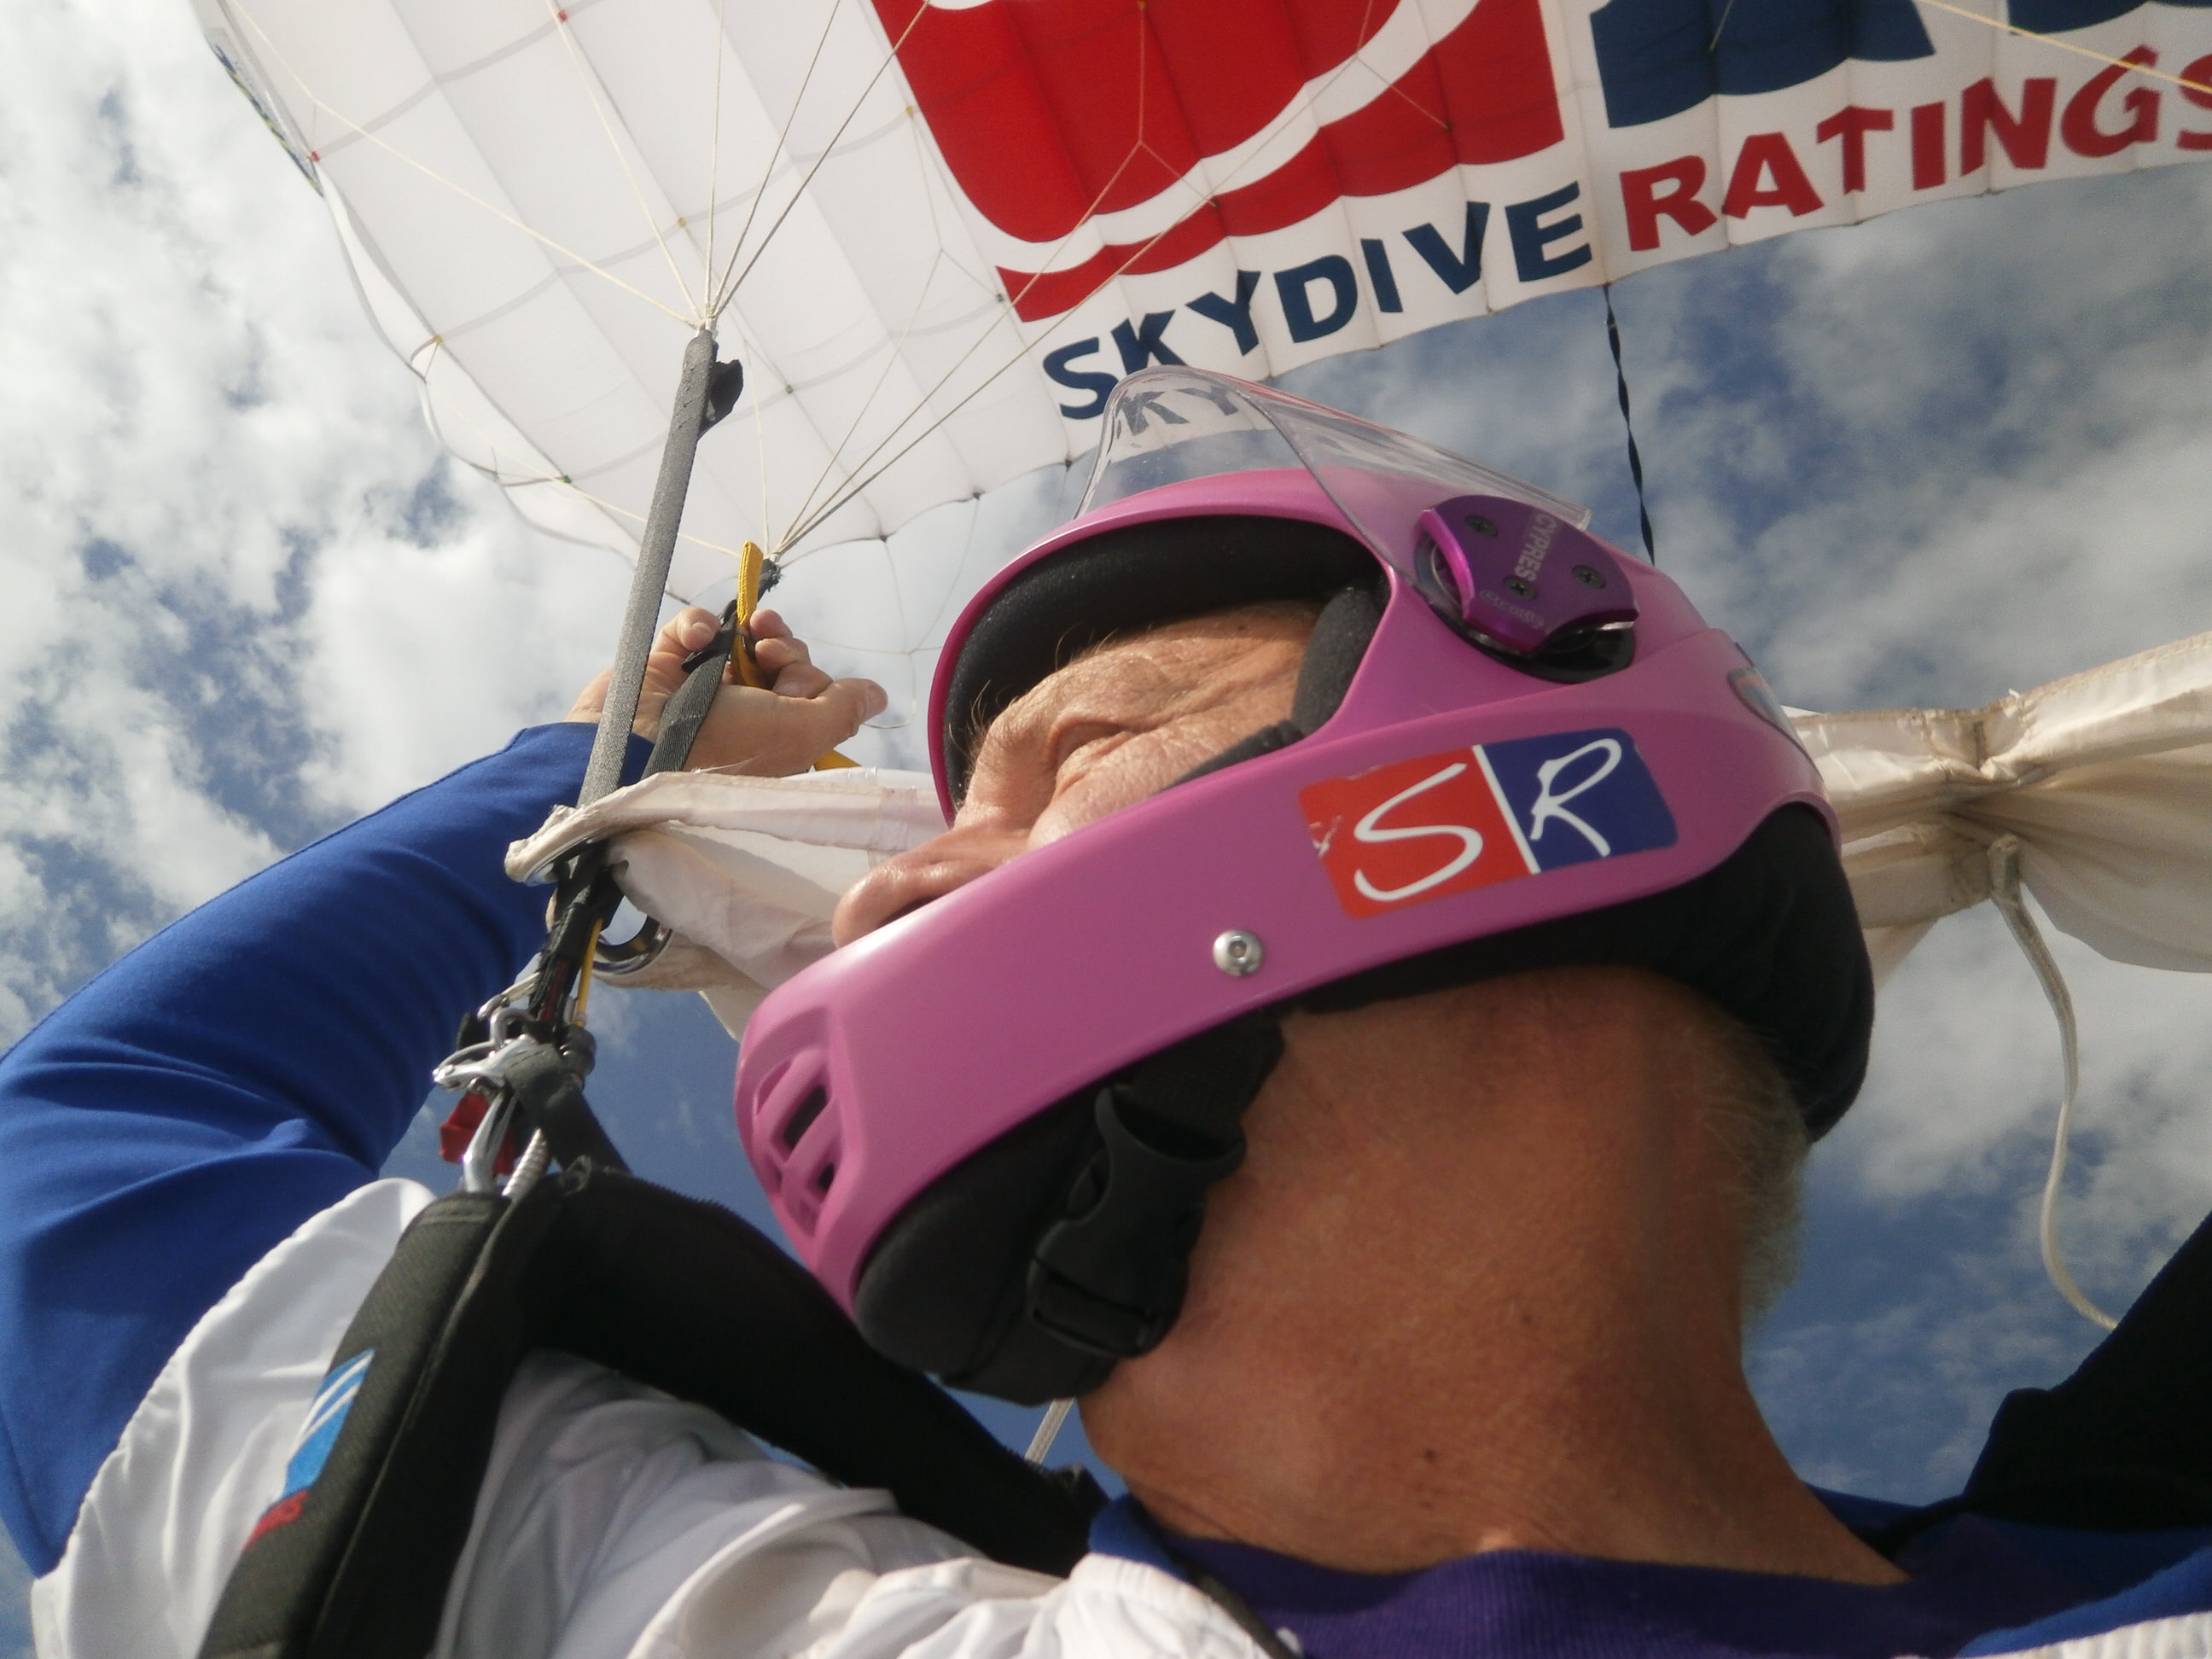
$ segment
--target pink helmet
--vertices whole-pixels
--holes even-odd
[[[1079,516],[1002,570],[964,611],[943,649],[930,707],[933,767],[949,814],[964,791],[976,737],[996,713],[1085,647],[1132,628],[1271,599],[1320,602],[1289,720],[1253,734],[1164,792],[1042,848],[842,949],[774,992],[748,1026],[737,1080],[737,1116],[751,1162],[799,1254],[879,1348],[950,1382],[1029,1402],[1082,1392],[1160,1340],[1176,1317],[1207,1188],[1242,1159],[1241,1116],[1280,1053],[1279,1014],[1289,1007],[1343,1008],[1527,968],[1591,962],[1650,967],[1702,990],[1766,1041],[1818,1134],[1843,1113],[1864,1073],[1872,984],[1816,772],[1747,658],[1655,569],[1589,536],[1581,508],[1387,429],[1229,377],[1172,368],[1123,380]]]

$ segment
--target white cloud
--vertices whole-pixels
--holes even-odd
[[[554,542],[527,529],[496,500],[471,499],[414,538],[367,522],[326,550],[301,629],[303,642],[301,684],[306,702],[331,736],[306,775],[316,793],[353,811],[363,810],[500,745],[521,724],[561,718],[577,689],[603,666],[628,582],[628,567],[605,551]]]
[[[2204,209],[2212,185],[2202,169],[2176,169],[2135,179],[2057,185],[1903,214],[1867,227],[1791,238],[1715,276],[1717,292],[1692,286],[1698,267],[1680,266],[1621,290],[1657,386],[1647,452],[1653,456],[1669,526],[1690,514],[1680,567],[1756,637],[1787,695],[1815,707],[1985,698],[2212,624],[2212,572],[2200,557],[2212,486],[2205,417],[2212,410],[2212,311],[2195,276],[2212,248]]]
[[[319,200],[229,86],[184,7],[147,0],[27,0],[0,17],[0,47],[15,72],[0,116],[9,186],[0,201],[0,360],[9,364],[9,395],[0,413],[0,683],[9,708],[0,785],[0,925],[15,945],[0,976],[0,1030],[12,1031],[132,938],[311,835],[497,743],[521,720],[555,714],[595,667],[611,633],[625,572],[617,559],[527,532],[489,485],[443,459],[422,426],[411,382],[365,325]]]

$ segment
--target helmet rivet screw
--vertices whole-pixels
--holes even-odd
[[[1572,568],[1571,573],[1577,580],[1591,588],[1602,588],[1607,586],[1605,579],[1597,570],[1589,565],[1577,565]]]
[[[1466,526],[1477,534],[1486,537],[1496,537],[1499,532],[1497,525],[1491,520],[1479,514],[1469,514],[1465,520]]]
[[[1233,977],[1246,977],[1257,971],[1264,963],[1265,952],[1261,942],[1254,933],[1240,929],[1231,929],[1220,933],[1212,943],[1212,960],[1218,969]]]
[[[1504,579],[1504,586],[1517,597],[1525,598],[1533,597],[1535,592],[1534,585],[1518,576],[1509,576]]]

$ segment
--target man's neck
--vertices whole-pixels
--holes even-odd
[[[1741,1220],[1705,1194],[1726,1192],[1728,1149],[1707,1121],[1653,1109],[1652,1097],[1706,1086],[1689,1025],[1660,994],[1649,1019],[1624,1027],[1616,995],[1601,1025],[1582,1032],[1547,988],[1504,981],[1340,1014],[1291,1019],[1289,1053],[1252,1110],[1248,1165],[1214,1194],[1182,1319],[1160,1349],[1122,1366],[1084,1406],[1093,1443],[1164,1524],[1358,1571],[1401,1571],[1489,1549],[1524,1549],[1881,1583],[1903,1576],[1836,1522],[1793,1474],[1757,1412],[1740,1360]],[[1469,1085],[1468,1055],[1510,1087]],[[1461,1046],[1437,1040],[1454,1019],[1470,1024]]]

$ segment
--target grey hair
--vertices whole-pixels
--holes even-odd
[[[1748,1333],[1770,1313],[1798,1271],[1802,1214],[1802,1177],[1810,1143],[1802,1109],[1790,1085],[1765,1045],[1741,1022],[1715,1009],[1714,1028],[1726,1069],[1706,1096],[1710,1121],[1729,1146],[1739,1176],[1735,1184],[1742,1225],[1742,1295],[1744,1330]]]

